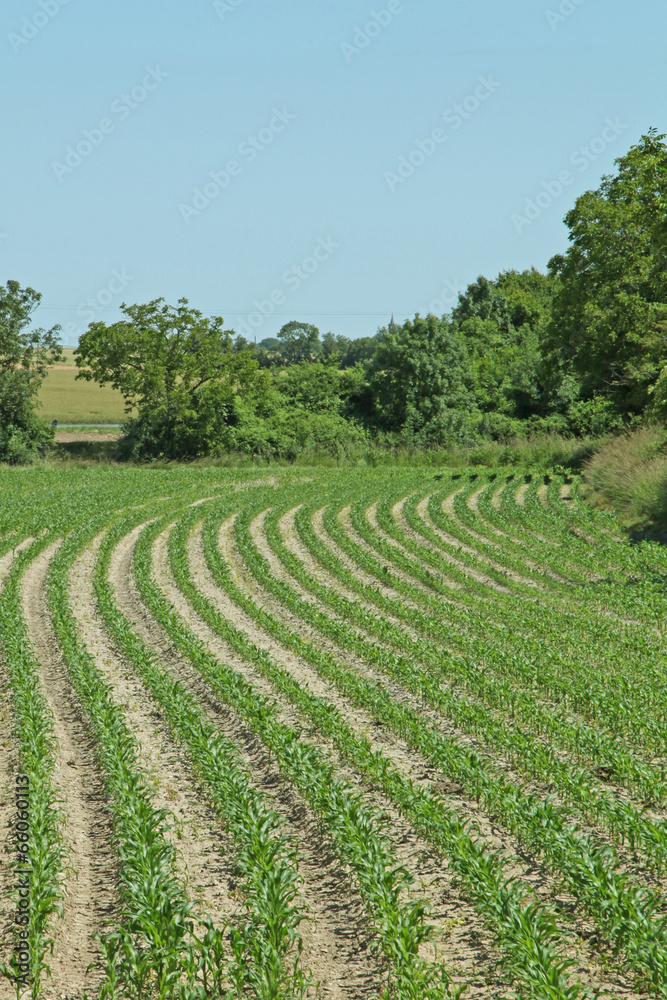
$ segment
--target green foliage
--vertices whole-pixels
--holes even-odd
[[[277,370],[274,377],[274,384],[280,396],[280,403],[288,408],[310,413],[328,412],[333,414],[346,415],[350,412],[353,398],[361,391],[365,381],[363,368],[359,366],[342,370],[332,363],[315,363],[301,362],[284,369]]]
[[[559,281],[546,343],[547,369],[553,386],[569,374],[574,374],[581,386],[582,399],[599,395],[613,401],[620,415],[643,412],[650,390],[667,358],[667,254],[665,240],[665,213],[667,202],[667,149],[663,136],[652,130],[617,161],[617,174],[604,177],[598,189],[581,195],[565,218],[570,231],[570,245],[565,254],[557,255],[549,262],[550,271]]]
[[[12,465],[23,465],[28,464],[45,455],[54,438],[54,431],[46,422],[37,416],[29,403],[18,410],[13,410],[10,415],[4,419],[0,418],[0,460]]]
[[[285,364],[291,364],[314,360],[322,351],[322,346],[319,329],[314,325],[296,321],[291,321],[283,325],[277,335],[280,345],[281,356]]]
[[[250,412],[244,413],[237,428],[232,428],[229,438],[232,451],[262,459],[293,462],[300,456],[309,454],[313,458],[320,456],[343,459],[348,455],[368,445],[369,437],[362,427],[334,412],[313,412],[277,406],[272,413],[265,417],[259,417]]]
[[[667,431],[654,425],[618,437],[596,450],[584,469],[584,494],[589,501],[599,506],[612,508],[617,512],[625,524],[637,530],[648,528],[664,534],[667,529]]]
[[[542,335],[550,313],[554,281],[532,269],[521,273],[514,271],[503,272],[494,282],[481,276],[459,296],[459,304],[452,312],[452,322],[465,339],[471,373],[471,385],[476,407],[484,413],[502,414],[509,417],[522,419],[540,411],[544,406],[543,393],[540,377]]]
[[[596,396],[586,399],[576,399],[567,406],[566,414],[569,427],[578,435],[600,436],[615,433],[620,433],[627,424],[612,400],[601,396]]]
[[[30,287],[23,289],[18,282],[9,280],[4,287],[0,285],[0,460],[12,464],[27,464],[43,454],[53,439],[53,432],[47,423],[36,415],[35,409],[40,386],[47,373],[47,365],[55,363],[61,358],[62,352],[57,338],[59,326],[47,331],[40,328],[30,328],[31,317],[42,296]]]
[[[351,368],[359,364],[364,364],[372,359],[376,349],[378,340],[378,336],[368,337],[361,337],[350,339],[339,335],[335,336],[330,332],[323,337],[323,357],[335,357],[340,368],[344,369]]]
[[[647,417],[651,420],[661,421],[663,424],[667,424],[667,365],[662,368],[658,377],[654,385],[649,388],[648,392],[650,397],[650,401],[647,410]]]
[[[464,343],[447,320],[431,316],[424,318],[417,315],[413,321],[408,320],[400,328],[393,323],[380,338],[370,367],[369,378],[374,404],[374,422],[384,430],[404,432],[408,436],[419,433],[434,440],[445,440],[451,426],[451,410],[464,410],[472,401],[467,385],[467,359]]]
[[[342,371],[330,360],[313,362],[301,361],[289,366],[272,368],[269,381],[270,389],[261,399],[240,404],[237,409],[237,420],[228,428],[225,438],[226,447],[235,452],[260,458],[293,461],[300,455],[308,452],[341,459],[367,442],[369,437],[363,427],[353,419],[358,396],[365,386],[365,376],[360,366]]]
[[[146,305],[122,306],[127,319],[109,326],[101,322],[92,324],[81,338],[76,358],[80,378],[110,384],[124,395],[127,410],[136,409],[136,415],[127,423],[120,455],[137,458],[190,458],[219,453],[229,448],[229,427],[235,423],[239,401],[261,395],[267,390],[267,379],[247,350],[234,351],[231,335],[224,331],[222,317],[205,318],[181,299],[177,308],[169,307],[159,299]]]
[[[230,454],[293,461],[308,454],[334,459],[346,458],[367,445],[422,450],[471,447],[489,440],[507,444],[516,438],[551,434],[579,436],[615,434],[651,420],[667,421],[667,145],[653,128],[616,163],[616,174],[603,177],[599,187],[580,196],[565,218],[571,235],[569,248],[549,261],[549,272],[505,270],[493,279],[480,275],[461,295],[450,317],[416,316],[399,326],[392,322],[373,337],[350,339],[294,319],[256,345],[224,329],[221,317],[206,319],[183,299],[173,309],[161,300],[123,308],[126,319],[116,324],[93,323],[77,349],[78,377],[119,388],[131,415],[117,455],[132,459],[189,459]],[[22,333],[39,295],[10,281],[0,295],[0,460],[21,463],[44,451],[52,432],[34,416],[34,394],[44,376],[46,359],[56,359],[54,332]]]

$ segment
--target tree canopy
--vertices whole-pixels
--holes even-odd
[[[412,433],[424,432],[428,426],[432,430],[439,426],[447,410],[464,409],[470,404],[469,390],[466,384],[467,362],[465,346],[448,320],[430,315],[424,318],[417,315],[414,320],[408,320],[401,326],[392,323],[379,339],[370,370],[371,390],[375,401],[376,419],[383,429],[391,431],[406,428]]]
[[[375,335],[351,339],[294,319],[256,345],[226,329],[221,316],[205,317],[182,298],[175,308],[158,299],[144,305],[122,306],[124,318],[115,324],[91,323],[77,350],[78,377],[113,386],[123,394],[128,415],[120,454],[141,458],[192,458],[236,450],[263,456],[296,457],[300,448],[321,447],[335,455],[374,439],[409,445],[437,446],[492,437],[501,441],[540,431],[573,434],[606,434],[645,420],[667,420],[667,145],[653,128],[616,161],[616,171],[579,197],[565,217],[570,245],[550,260],[547,275],[535,270],[503,270],[495,279],[481,275],[460,294],[451,314],[420,316],[380,328]],[[32,455],[48,440],[49,432],[35,416],[36,395],[49,363],[57,357],[57,331],[29,330],[31,313],[39,301],[39,294],[10,281],[0,292],[0,457]]]
[[[533,268],[525,272],[505,271],[494,281],[481,276],[459,295],[459,302],[452,312],[452,323],[465,340],[470,369],[470,383],[477,407],[484,413],[499,413],[522,419],[540,411],[544,404],[540,375],[541,359],[540,345],[551,310],[554,281]]]
[[[550,274],[559,280],[546,344],[547,366],[553,384],[573,375],[580,383],[582,399],[598,395],[610,399],[621,413],[641,413],[649,399],[649,391],[667,360],[667,149],[662,136],[652,129],[617,162],[617,174],[603,177],[599,187],[580,196],[565,218],[570,231],[568,250],[549,261]]]
[[[322,346],[319,329],[313,325],[298,321],[290,321],[282,326],[276,337],[281,345],[281,353],[286,363],[291,364],[313,360],[322,352]]]
[[[225,428],[235,423],[237,401],[250,394],[262,394],[267,388],[266,376],[248,350],[233,350],[232,335],[225,330],[222,317],[206,318],[183,298],[174,309],[159,298],[145,305],[123,306],[122,310],[127,318],[109,326],[102,322],[92,323],[81,339],[75,356],[80,378],[110,384],[124,395],[127,413],[135,413],[128,425],[126,439],[130,452],[138,457],[159,456],[170,458],[194,457],[214,453],[225,447]]]
[[[53,438],[52,429],[36,414],[37,396],[43,380],[47,374],[47,365],[56,363],[62,355],[58,338],[59,326],[47,330],[31,327],[33,313],[41,301],[41,295],[30,287],[22,288],[17,281],[9,280],[5,286],[0,286],[0,461],[15,463],[27,462],[43,452]]]

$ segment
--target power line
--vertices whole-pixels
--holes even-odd
[[[273,316],[293,316],[296,314],[303,316],[325,317],[332,316],[385,316],[389,314],[389,310],[384,309],[372,312],[343,312],[339,311],[321,312],[304,312],[300,310],[296,310],[291,312],[274,312],[267,315],[267,320]],[[43,310],[55,310],[72,311],[78,309],[80,306],[64,306],[60,305],[46,306],[39,306]],[[224,309],[223,311],[228,315],[233,316],[246,316],[258,311],[249,309],[233,311]],[[102,309],[96,309],[96,313],[104,313],[115,312],[115,309],[107,308]],[[401,315],[412,315],[413,309],[403,311],[399,310],[393,311]]]

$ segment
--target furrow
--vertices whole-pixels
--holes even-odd
[[[477,551],[453,536],[445,532],[433,523],[428,512],[428,505],[431,498],[430,493],[417,505],[417,511],[419,515],[433,532],[449,547],[463,552],[476,560],[480,560],[480,555]],[[498,592],[508,594],[513,592],[478,570],[457,559],[446,552],[438,553],[442,559],[456,567],[459,571],[477,582]],[[449,501],[453,502],[454,493],[448,500],[443,501],[443,505]]]
[[[124,707],[126,723],[138,745],[138,764],[151,783],[152,807],[172,813],[179,824],[166,834],[177,850],[181,874],[198,906],[199,916],[210,916],[217,926],[238,916],[239,906],[229,887],[235,882],[234,869],[230,863],[229,846],[221,836],[219,823],[211,808],[206,806],[200,790],[193,781],[189,761],[182,747],[174,742],[162,720],[161,712],[141,683],[111,645],[96,611],[93,582],[95,565],[103,535],[99,535],[73,562],[70,571],[70,593],[71,609],[78,626],[81,640],[110,688],[113,700]]]
[[[322,634],[279,602],[246,568],[234,543],[228,522],[220,530],[219,543],[236,585],[245,590],[258,607],[269,612],[290,630],[372,682],[379,682],[400,702],[418,711],[452,739],[493,760],[509,780],[529,793],[548,795],[556,802],[564,804],[563,800],[554,794],[551,786],[520,773],[507,760],[506,753],[482,742],[468,732],[457,727],[443,711],[429,709],[409,694],[404,687],[381,676],[364,660]],[[314,694],[320,686],[322,696],[328,698],[348,719],[355,719],[355,728],[369,730],[374,722],[364,713],[354,709],[348,700],[339,697],[330,683],[323,684],[311,667],[300,663],[297,668],[292,664],[289,669],[301,679],[306,679]],[[402,741],[389,739],[383,730],[384,752],[395,757],[398,748],[414,766],[415,758]],[[215,601],[218,592],[210,578],[200,571],[194,574],[202,592]],[[609,833],[590,819],[590,807],[582,824],[588,833],[594,832],[603,842],[609,842]],[[648,877],[639,871],[635,855],[625,851],[623,855],[628,869],[644,877]],[[633,805],[632,800],[623,789],[616,787],[612,790],[617,802]],[[578,763],[562,751],[555,753],[561,762],[576,768]],[[610,790],[593,781],[591,792],[604,798]],[[192,549],[199,549],[200,540],[198,534],[192,538]],[[192,567],[201,566],[201,557],[198,552]],[[474,804],[466,801],[465,810],[469,816]],[[651,816],[651,822],[659,824],[660,818],[656,814]],[[419,768],[428,770],[428,764],[420,759]],[[489,830],[482,825],[483,835],[488,838]],[[268,541],[264,537],[263,550],[268,548]],[[655,877],[651,875],[648,882],[655,885]],[[256,535],[259,526],[254,522]],[[615,799],[607,798],[611,805]]]
[[[113,919],[117,911],[117,864],[112,844],[112,827],[104,787],[95,756],[93,743],[59,654],[48,613],[46,583],[50,562],[60,543],[54,543],[38,555],[25,570],[22,583],[22,600],[28,635],[40,664],[40,681],[53,717],[58,753],[53,782],[62,802],[65,815],[65,832],[71,868],[68,872],[65,887],[65,916],[56,925],[57,931],[53,956],[49,960],[55,990],[69,994],[92,989],[100,974],[87,973],[88,966],[100,957],[100,950],[95,938]]]
[[[368,713],[355,707],[350,700],[339,694],[335,686],[322,678],[312,666],[276,641],[266,632],[252,623],[250,636],[257,645],[267,650],[279,665],[286,669],[300,684],[304,684],[312,694],[331,703],[345,720],[356,735],[365,737],[375,752],[379,751],[403,773],[421,786],[434,789],[450,807],[455,807],[472,822],[481,835],[493,848],[517,856],[517,843],[498,830],[472,800],[464,800],[452,794],[454,787],[418,753],[410,749],[404,741],[378,725]],[[306,639],[374,682],[380,679],[365,662],[328,641],[281,605],[246,569],[228,523],[222,525],[219,537],[220,548],[234,582],[262,610],[269,613],[288,628],[294,628],[302,639]],[[197,589],[236,624],[249,619],[215,582],[205,563],[199,530],[191,536],[189,547],[191,572]],[[462,899],[458,906],[469,911],[465,919],[472,936],[477,934],[475,913]],[[397,685],[388,684],[389,688],[403,701],[411,701],[406,692]],[[390,811],[395,825],[404,827],[395,811],[387,802],[383,802],[383,809]],[[413,848],[413,853],[427,851],[426,845]],[[451,726],[452,738],[459,738],[460,734]],[[440,726],[447,726],[443,720],[439,719]]]
[[[314,695],[330,702],[348,718],[354,731],[363,732],[375,747],[385,752],[390,759],[398,761],[411,773],[425,764],[416,754],[414,760],[401,741],[388,739],[384,733],[378,733],[374,720],[363,711],[355,709],[337,694],[333,685],[323,681],[312,667],[265,632],[216,585],[206,565],[202,547],[200,529],[191,535],[189,546],[190,567],[197,589],[213,603],[221,613],[257,647],[270,655],[273,661],[286,671]],[[464,924],[473,938],[481,933],[482,925],[473,910],[455,897],[448,903],[452,893],[451,881],[444,878],[439,859],[428,846],[419,840],[394,808],[367,791],[365,797],[380,806],[391,820],[392,836],[401,862],[421,886],[421,894],[428,898],[432,907],[430,921],[436,928],[437,951],[449,967],[450,949],[446,940],[449,926],[456,923],[456,916],[462,908],[466,910]],[[155,565],[161,588],[171,602],[184,617],[189,611],[170,584],[165,545],[166,539],[163,534],[158,540],[155,550]],[[224,558],[238,569],[240,560],[233,541],[233,517],[223,523],[219,535],[219,542]],[[465,941],[458,941],[455,953],[456,963],[469,973],[480,961],[479,949],[465,949]],[[190,611],[189,624],[207,643],[215,655],[217,639]],[[352,783],[358,783],[358,776],[339,761],[336,772]],[[283,716],[289,718],[292,714],[292,708],[287,709],[283,698],[272,689],[272,695],[283,707]],[[300,715],[288,719],[293,725],[302,726]],[[431,947],[424,955],[434,961],[436,954]]]
[[[282,777],[279,769],[254,732],[214,696],[197,671],[176,650],[142,603],[132,577],[132,558],[137,539],[145,525],[140,525],[122,539],[114,552],[109,575],[121,609],[139,636],[159,654],[164,668],[199,700],[207,716],[224,735],[235,743],[254,784],[269,796],[276,811],[284,818],[286,829],[295,836],[305,863],[299,869],[304,881],[302,892],[310,912],[310,919],[300,927],[304,945],[303,966],[312,970],[315,981],[321,981],[324,999],[346,1000],[375,998],[382,978],[377,962],[371,951],[369,934],[362,905],[350,888],[347,872],[337,861],[317,819],[301,798]],[[271,688],[255,671],[210,632],[205,638],[212,650],[262,692],[269,693]],[[175,586],[166,559],[165,534],[156,563],[157,581],[175,607],[184,611],[189,625],[193,624],[193,613]]]

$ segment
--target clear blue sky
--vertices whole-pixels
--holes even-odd
[[[74,344],[90,319],[117,320],[121,303],[187,297],[193,305],[263,339],[292,317],[350,336],[370,335],[394,313],[397,319],[452,305],[457,287],[508,268],[545,267],[550,256],[567,245],[563,216],[579,193],[591,187],[651,125],[667,132],[667,4],[659,0],[467,0],[139,0],[98,3],[76,0],[4,0],[0,12],[3,139],[0,238],[1,279],[14,278],[43,292],[40,325],[62,324],[64,343]]]

